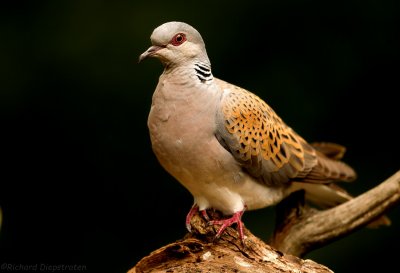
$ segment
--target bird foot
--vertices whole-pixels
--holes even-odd
[[[199,211],[199,208],[195,203],[190,210],[186,217],[186,222],[185,220],[186,227],[189,232],[193,232],[191,230],[191,220],[195,214]],[[207,210],[200,210],[200,212],[205,220],[208,222],[210,219],[206,211]]]
[[[246,208],[246,207],[241,211],[239,211],[233,214],[232,217],[226,219],[220,220],[210,220],[206,210],[199,210],[198,204],[194,204],[190,210],[186,217],[186,227],[189,232],[192,232],[191,225],[191,220],[196,213],[200,211],[203,217],[208,223],[208,225],[221,225],[221,226],[218,230],[215,236],[215,238],[219,238],[226,229],[228,227],[236,223],[237,225],[237,230],[239,234],[239,237],[243,244],[244,244],[244,238],[243,223],[241,220],[241,218]]]
[[[244,244],[244,237],[243,224],[241,220],[241,218],[245,210],[243,210],[233,214],[232,217],[226,219],[220,220],[215,220],[209,221],[209,225],[221,225],[215,237],[219,238],[221,235],[226,229],[228,227],[235,223],[237,224],[237,229],[239,234],[239,238],[240,238],[243,244]]]

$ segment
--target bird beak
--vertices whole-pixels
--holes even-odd
[[[165,46],[162,46],[154,45],[150,47],[147,50],[139,56],[139,60],[138,63],[139,63],[148,57],[152,57],[155,53],[161,49],[165,48]]]

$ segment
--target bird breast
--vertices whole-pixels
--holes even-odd
[[[215,109],[218,104],[220,96],[216,90],[212,90],[208,85],[202,85],[191,88],[180,84],[169,81],[167,76],[161,76],[159,83],[153,96],[152,106],[148,118],[148,124],[153,151],[164,168],[180,181],[184,183],[193,179],[195,170],[204,165],[202,154],[205,150],[210,149],[210,145],[215,142]]]

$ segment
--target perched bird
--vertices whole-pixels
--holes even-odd
[[[353,181],[357,175],[352,168],[340,161],[345,151],[344,147],[331,143],[321,143],[309,144],[283,121],[268,104],[256,95],[244,89],[214,77],[203,39],[197,30],[184,22],[167,22],[156,28],[151,35],[152,46],[139,56],[139,62],[149,57],[156,57],[163,63],[164,69],[153,95],[151,108],[148,118],[148,124],[153,150],[161,165],[193,195],[194,204],[186,218],[186,225],[190,232],[190,219],[199,210],[207,220],[207,209],[212,208],[220,211],[227,217],[209,223],[221,226],[217,232],[217,237],[229,226],[236,223],[240,237],[243,241],[243,226],[241,218],[245,209],[252,210],[262,208],[276,204],[292,192],[301,189],[305,190],[307,199],[323,207],[334,206],[351,198],[348,194],[332,183],[338,181]]]

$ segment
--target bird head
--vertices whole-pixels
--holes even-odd
[[[197,60],[203,62],[209,63],[204,42],[199,32],[194,28],[188,24],[181,22],[168,22],[161,25],[154,30],[150,37],[152,45],[143,53],[139,57],[139,62],[140,62],[148,57],[157,57],[165,66],[178,65],[189,62],[192,60]]]

